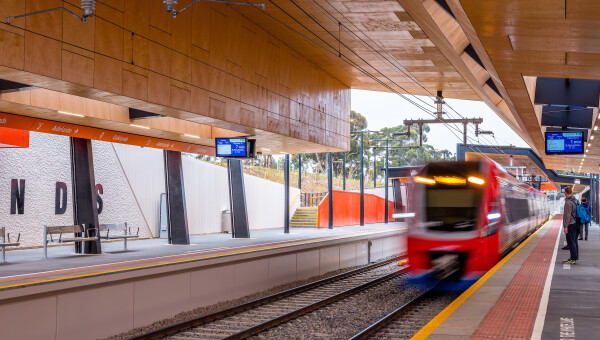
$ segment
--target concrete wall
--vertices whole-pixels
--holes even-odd
[[[358,237],[352,240],[325,242],[270,251],[236,256],[228,259],[223,263],[216,263],[217,259],[185,265],[173,266],[79,280],[18,289],[0,292],[0,327],[3,339],[91,339],[104,338],[174,316],[178,313],[263,291],[279,285],[309,278],[342,268],[366,264],[368,260],[368,241],[372,243],[370,256],[372,261],[398,253],[405,248],[404,237],[396,233],[378,238]],[[35,320],[35,327],[25,327],[23,320]],[[192,265],[186,269],[181,268]]]
[[[11,234],[21,232],[22,247],[41,246],[43,225],[64,225],[73,223],[73,212],[71,188],[70,146],[68,137],[31,132],[30,148],[18,149],[0,149],[0,227],[4,225]],[[139,228],[142,237],[158,236],[160,194],[165,190],[164,177],[163,150],[93,141],[94,164],[96,183],[102,184],[104,191],[102,195],[103,211],[99,216],[100,223],[128,222],[130,227]],[[183,162],[189,229],[191,234],[220,232],[221,211],[229,208],[227,173],[225,168],[200,161],[184,155]],[[284,211],[283,202],[284,194],[282,185],[245,174],[250,229],[278,228],[283,226]],[[25,207],[23,215],[10,215],[11,179],[25,179]],[[56,181],[67,183],[67,208],[65,214],[55,215]],[[290,188],[291,200],[297,193],[298,189]]]

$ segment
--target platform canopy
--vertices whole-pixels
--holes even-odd
[[[238,4],[199,2],[174,18],[159,0],[97,2],[94,15],[84,24],[65,11],[50,12],[12,20],[10,25],[0,23],[0,78],[32,92],[39,88],[118,106],[108,114],[92,110],[84,111],[85,119],[52,116],[61,105],[54,102],[0,97],[0,111],[92,126],[191,143],[212,146],[211,139],[219,133],[257,137],[258,151],[269,154],[338,151],[350,148],[350,88],[434,96],[441,90],[444,97],[483,101],[536,151],[550,169],[598,171],[600,152],[592,149],[599,102],[600,80],[597,24],[600,8],[594,1],[490,0],[386,0],[244,1]],[[544,131],[555,128],[583,129],[586,133],[586,159],[581,163],[581,156],[545,156],[544,151]],[[79,16],[82,12],[77,2],[27,1],[12,1],[0,10],[0,18],[65,6]],[[111,117],[113,111],[139,110],[150,114]],[[434,111],[433,103],[409,98],[427,111]],[[131,129],[131,124],[150,127],[149,131]],[[193,3],[189,0],[177,3],[177,10]],[[477,112],[460,112],[467,117],[479,116]]]

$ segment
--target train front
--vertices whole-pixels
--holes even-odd
[[[415,183],[413,194],[415,214],[412,222],[408,223],[407,248],[412,282],[429,286],[436,283],[445,290],[462,290],[469,286],[486,272],[498,259],[498,229],[500,225],[500,207],[495,204],[497,193],[497,182],[493,173],[494,167],[486,161],[476,162],[437,162],[428,164],[414,178]]]

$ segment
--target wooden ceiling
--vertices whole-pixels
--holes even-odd
[[[339,1],[319,0],[302,1],[274,0],[266,3],[266,14],[252,8],[241,8],[237,9],[244,15],[276,35],[295,50],[300,52],[336,78],[352,88],[359,89],[406,93],[431,96],[441,89],[445,97],[475,100],[482,100],[462,76],[398,2],[386,0],[370,1],[359,1],[343,0]]]
[[[479,40],[509,97],[514,104],[514,111],[524,123],[527,132],[533,143],[532,147],[540,154],[548,168],[584,172],[599,172],[600,150],[595,144],[599,141],[596,130],[590,130],[591,138],[586,146],[589,150],[585,156],[545,156],[543,129],[540,124],[538,108],[532,103],[531,80],[537,77],[546,77],[588,79],[600,79],[600,3],[596,1],[574,0],[529,0],[525,1],[511,0],[450,0],[451,7],[466,14],[461,25],[472,25],[476,34],[474,38]],[[598,113],[597,108],[594,112],[594,127]]]

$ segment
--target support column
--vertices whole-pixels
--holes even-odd
[[[97,229],[93,228],[99,228],[97,204],[97,197],[95,187],[95,182],[92,147],[91,140],[79,138],[71,137],[71,160],[72,182],[74,218],[74,224],[84,225],[84,230],[90,236],[97,236]],[[75,243],[75,251],[78,253],[91,254],[101,254],[101,241],[95,241],[79,242]]]
[[[284,206],[284,233],[289,233],[290,223],[290,215],[289,217],[290,207],[289,191],[290,185],[289,175],[290,169],[290,158],[288,154],[286,154],[284,164]]]
[[[250,238],[250,235],[246,203],[244,182],[243,177],[243,170],[242,161],[235,159],[227,160],[228,168],[230,207],[232,223],[232,238]]]
[[[186,206],[181,152],[164,150],[165,174],[165,184],[167,195],[167,209],[168,235],[169,243],[176,245],[186,245],[190,244],[187,216]]]
[[[360,225],[364,227],[364,132],[361,132],[360,143],[360,178]]]
[[[345,151],[343,154],[343,188],[344,192],[346,189],[346,158],[347,154]]]
[[[373,161],[374,161],[373,167],[373,172],[374,178],[373,176],[374,184],[374,188],[376,188],[376,181],[377,173],[376,156],[376,149],[377,148],[373,147],[373,151],[374,157]]]
[[[389,140],[386,139],[386,146],[385,167],[385,201],[384,199],[385,205],[385,214],[384,221],[387,225],[388,221],[389,210],[388,199],[388,183],[389,177],[388,173],[389,169],[388,163],[389,159]]]
[[[302,154],[299,154],[298,157],[298,189],[301,190],[302,180]]]
[[[328,227],[329,229],[333,229],[333,184],[332,182],[333,180],[332,176],[333,170],[332,171],[333,165],[332,155],[331,151],[328,155],[328,207],[329,211],[328,216]]]

